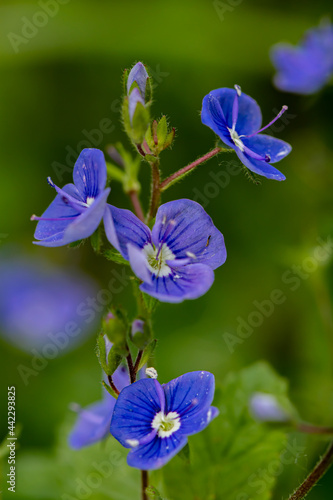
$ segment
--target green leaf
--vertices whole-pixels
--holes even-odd
[[[166,141],[168,133],[168,126],[167,122],[166,117],[167,116],[163,115],[158,124],[157,129],[157,133],[158,145],[160,150],[164,149],[164,145]]]
[[[146,489],[146,493],[147,493],[149,498],[152,500],[163,500],[163,499],[160,494],[156,488],[152,486],[148,486]]]
[[[123,258],[121,254],[115,250],[111,249],[103,251],[103,254],[107,259],[116,263],[125,265],[130,266],[129,262]]]
[[[99,254],[102,246],[102,240],[100,226],[90,237],[90,241],[93,249],[97,254]]]
[[[144,351],[142,356],[141,361],[139,365],[139,370],[148,362],[153,353],[155,349],[157,344],[157,340],[155,338],[147,347]]]
[[[104,336],[103,334],[99,334],[97,339],[96,354],[98,358],[100,364],[103,370],[107,375],[108,373],[108,367],[106,357],[106,346]]]
[[[187,443],[184,448],[183,447],[179,453],[178,452],[178,457],[184,461],[188,464],[190,464],[190,448],[188,443]]]
[[[103,319],[102,326],[103,331],[107,336],[110,341],[113,345],[108,356],[108,365],[111,361],[112,365],[116,367],[110,374],[115,370],[120,363],[122,358],[128,354],[127,335],[129,327],[127,319],[125,314],[121,308],[112,307],[111,310],[113,317],[109,318],[108,316]],[[120,361],[116,355],[121,357]]]
[[[281,398],[286,398],[287,386],[285,380],[279,377],[267,363],[258,363],[240,372],[228,375],[220,391],[216,391],[215,405],[219,408],[220,414],[203,432],[189,437],[191,452],[191,462],[172,460],[162,470],[165,488],[162,494],[174,500],[205,499],[241,500],[245,499],[266,500],[270,499],[277,475],[268,472],[268,480],[263,483],[260,471],[269,471],[269,465],[274,464],[275,470],[284,466],[280,459],[287,445],[285,431],[255,422],[248,411],[249,399],[254,392],[266,392]]]
[[[159,303],[160,302],[156,299],[145,293],[142,293],[143,301],[144,301],[145,307],[149,314],[151,315],[152,313],[156,308]]]
[[[113,346],[110,350],[108,357],[108,370],[107,375],[111,375],[114,373],[121,363],[124,357],[127,353],[127,351],[125,351],[123,355],[118,353],[116,346]]]

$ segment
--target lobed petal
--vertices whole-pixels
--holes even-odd
[[[117,400],[112,417],[110,432],[123,446],[128,448],[132,446],[127,440],[139,441],[151,433],[152,429],[151,424],[155,416],[161,409],[161,404],[156,387],[155,380],[149,379],[142,379],[124,388],[121,392]]]
[[[223,264],[226,259],[226,250],[222,233],[215,227],[211,218],[205,211],[201,205],[194,201],[186,199],[182,199],[169,202],[161,206],[158,210],[154,227],[152,231],[152,239],[157,248],[160,242],[164,241],[177,258],[175,259],[188,259],[190,255],[196,256],[191,259],[192,263],[201,263],[215,269]]]
[[[140,446],[131,450],[127,458],[128,465],[143,470],[151,470],[158,469],[165,465],[169,461],[187,444],[187,438],[178,432],[176,432],[168,437],[164,438],[154,437],[156,438],[144,446]]]
[[[133,271],[136,275],[139,278],[143,281],[149,284],[152,284],[152,274],[149,270],[147,266],[147,260],[142,251],[142,250],[133,245],[129,244],[127,246],[128,255],[130,264]]]
[[[48,228],[44,226],[44,233],[37,232],[37,229],[34,237],[39,238],[42,234],[47,235],[40,241],[33,242],[38,245],[53,247],[62,246],[89,237],[97,228],[104,215],[106,205],[106,201],[110,191],[109,187],[97,197],[90,207],[89,207],[82,213],[76,216],[75,219],[64,222],[60,221],[40,221],[46,224],[49,223]],[[47,211],[42,215],[46,215]]]
[[[244,154],[237,148],[236,153],[239,158],[244,165],[250,170],[259,175],[263,176],[267,178],[276,180],[281,181],[285,180],[286,178],[281,172],[274,167],[268,163],[262,160],[256,160]]]
[[[120,209],[111,205],[107,205],[107,209],[104,218],[104,223],[106,235],[109,241],[122,255],[127,260],[129,260],[127,245],[130,244],[138,248],[143,248],[143,246],[151,241],[151,233],[149,228],[129,210],[125,209]]]
[[[69,436],[69,444],[72,448],[77,450],[100,441],[108,435],[112,413],[116,400],[112,396],[107,393],[104,400],[93,404],[81,410],[80,411],[75,425]]]
[[[73,179],[76,186],[84,201],[88,198],[97,198],[104,189],[106,184],[107,175],[105,159],[102,151],[93,148],[89,149],[83,149],[79,156],[79,157],[75,164],[73,174]]]
[[[173,380],[162,386],[164,390],[166,401],[166,413],[173,411],[178,413],[181,418],[181,423],[180,432],[184,432],[185,421],[194,422],[199,416],[202,420],[202,414],[207,414],[214,397],[215,385],[215,379],[213,374],[203,371],[196,371],[187,373]]]
[[[286,157],[290,153],[292,149],[291,145],[284,141],[265,134],[259,134],[249,138],[242,138],[242,142],[250,149],[256,153],[264,157],[268,154],[270,157],[270,163],[274,163],[279,161]]]
[[[172,271],[169,276],[159,277],[152,275],[152,284],[146,283],[140,284],[140,289],[144,292],[156,298],[162,302],[177,303],[181,302],[187,299],[195,299],[205,294],[211,286],[214,280],[214,273],[211,267],[204,264],[190,264]],[[168,261],[169,266],[172,266],[172,261]]]

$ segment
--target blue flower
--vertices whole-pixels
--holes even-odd
[[[250,170],[265,177],[281,181],[286,177],[270,164],[279,161],[291,152],[291,147],[288,143],[264,134],[259,133],[271,126],[283,113],[288,108],[284,106],[276,118],[261,129],[262,117],[260,109],[256,101],[249,96],[241,92],[240,87],[236,85],[235,89],[223,88],[212,91],[204,97],[201,115],[202,123],[213,130],[227,146],[234,149],[241,162]]]
[[[0,256],[0,334],[6,341],[35,356],[37,349],[40,356],[46,359],[51,359],[61,355],[84,341],[88,335],[94,332],[100,319],[100,313],[96,312],[95,318],[90,323],[77,311],[86,303],[87,298],[95,296],[98,290],[96,283],[80,272],[70,269],[65,269],[52,265],[44,259],[27,257],[16,253],[15,249],[10,247],[2,250]]]
[[[179,452],[187,444],[187,436],[201,432],[218,414],[217,408],[210,406],[213,400],[215,383],[212,373],[201,371],[187,373],[161,386],[157,380],[147,379],[138,381],[123,390],[117,400],[114,410],[111,423],[111,433],[125,448],[131,448],[127,461],[130,466],[145,470],[158,469],[164,465]]]
[[[107,199],[110,189],[105,189],[107,175],[105,162],[103,153],[96,149],[83,149],[75,165],[73,174],[74,184],[67,184],[61,189],[48,178],[48,182],[58,193],[55,199],[41,217],[32,216],[32,220],[39,220],[34,236],[38,241],[34,244],[52,247],[61,246],[89,237],[97,228],[104,214]]]
[[[138,62],[131,70],[128,76],[127,83],[127,94],[129,97],[131,88],[134,82],[138,85],[143,100],[145,100],[146,86],[147,80],[149,77],[144,65],[140,62]]]
[[[310,29],[305,35],[299,46],[295,46],[285,43],[278,44],[272,47],[271,52],[271,58],[277,72],[274,78],[274,84],[281,90],[294,93],[303,94],[312,94],[318,91],[326,84],[333,74],[333,26],[328,23],[318,27]]]
[[[116,400],[103,387],[103,399],[84,408],[80,408],[78,405],[72,405],[72,409],[78,413],[78,417],[75,425],[69,437],[69,445],[74,449],[79,449],[85,446],[88,446],[104,439],[109,433],[111,419]],[[121,390],[130,383],[128,372],[125,366],[120,366],[112,376],[113,381],[118,389]]]
[[[210,217],[198,203],[185,199],[165,203],[158,210],[154,227],[152,231],[131,212],[109,205],[104,217],[104,224],[107,237],[113,246],[129,261],[134,272],[143,282],[139,287],[142,291],[164,302],[180,302],[186,299],[195,299],[207,292],[214,280],[214,270],[226,261],[226,250],[223,236],[213,223]]]

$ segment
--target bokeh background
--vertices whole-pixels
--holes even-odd
[[[321,425],[331,425],[333,420],[332,360],[333,356],[333,265],[329,258],[317,263],[296,288],[283,277],[294,274],[293,266],[305,266],[321,239],[330,242],[333,238],[333,150],[332,141],[333,89],[329,86],[316,96],[301,97],[279,92],[272,85],[273,68],[269,58],[269,48],[278,41],[297,42],[305,31],[330,14],[331,2],[322,0],[313,2],[247,0],[223,3],[230,7],[223,13],[213,1],[197,0],[142,1],[72,0],[60,5],[57,13],[32,37],[14,49],[8,37],[9,32],[20,36],[25,19],[31,20],[40,7],[35,1],[2,0],[0,7],[0,245],[1,258],[14,253],[38,260],[48,259],[52,265],[64,269],[75,282],[70,272],[82,273],[99,288],[105,288],[117,266],[95,256],[88,242],[78,249],[49,249],[31,245],[35,224],[28,220],[32,213],[41,214],[55,194],[45,181],[49,175],[60,185],[70,182],[74,156],[86,145],[87,133],[100,128],[103,120],[110,119],[112,132],[95,134],[97,142],[89,144],[104,150],[108,144],[122,141],[129,148],[119,120],[122,71],[140,59],[151,68],[155,85],[153,115],[158,117],[165,113],[178,132],[173,149],[162,154],[162,168],[164,177],[213,148],[214,134],[201,124],[199,113],[203,96],[213,89],[238,84],[259,102],[266,124],[285,103],[290,107],[275,135],[293,144],[293,152],[278,166],[288,179],[282,183],[262,179],[261,186],[254,185],[243,174],[221,177],[233,155],[215,158],[166,192],[164,201],[186,196],[201,202],[225,236],[228,253],[227,263],[216,271],[215,285],[203,298],[178,305],[160,304],[155,317],[155,329],[159,342],[156,358],[160,381],[167,381],[187,371],[202,369],[211,371],[221,383],[229,372],[238,370],[262,359],[268,360],[278,373],[290,380],[290,396],[304,419]],[[88,340],[50,360],[45,368],[24,383],[18,371],[19,364],[31,367],[31,353],[23,352],[1,338],[0,367],[1,437],[5,439],[7,386],[15,385],[17,394],[17,420],[21,428],[17,457],[22,461],[17,473],[18,500],[59,498],[59,483],[65,495],[67,477],[56,475],[59,438],[65,450],[66,433],[76,418],[68,409],[70,403],[90,404],[101,396],[100,369],[94,352],[96,324]],[[306,452],[278,476],[274,498],[286,498],[325,448],[325,440],[306,439]],[[254,302],[267,300],[274,289],[282,290],[286,298],[247,338],[229,349],[225,334],[236,335],[240,317],[245,321],[256,308]],[[331,498],[333,475],[332,471],[308,498],[323,500]],[[130,206],[118,183],[112,183],[112,204],[126,208]],[[142,199],[146,207],[149,191],[149,173],[146,165],[141,165]],[[133,312],[130,286],[125,286],[115,299]],[[63,461],[90,461],[87,449],[83,454],[66,455]],[[131,498],[106,492],[90,498]],[[223,186],[214,181],[214,174],[220,174]],[[138,480],[132,471],[133,485]]]

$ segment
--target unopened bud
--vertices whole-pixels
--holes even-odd
[[[286,412],[281,406],[277,400],[275,396],[269,394],[263,393],[256,393],[252,395],[250,402],[250,410],[252,414],[255,419],[261,422],[287,422],[290,420],[290,416]]]

